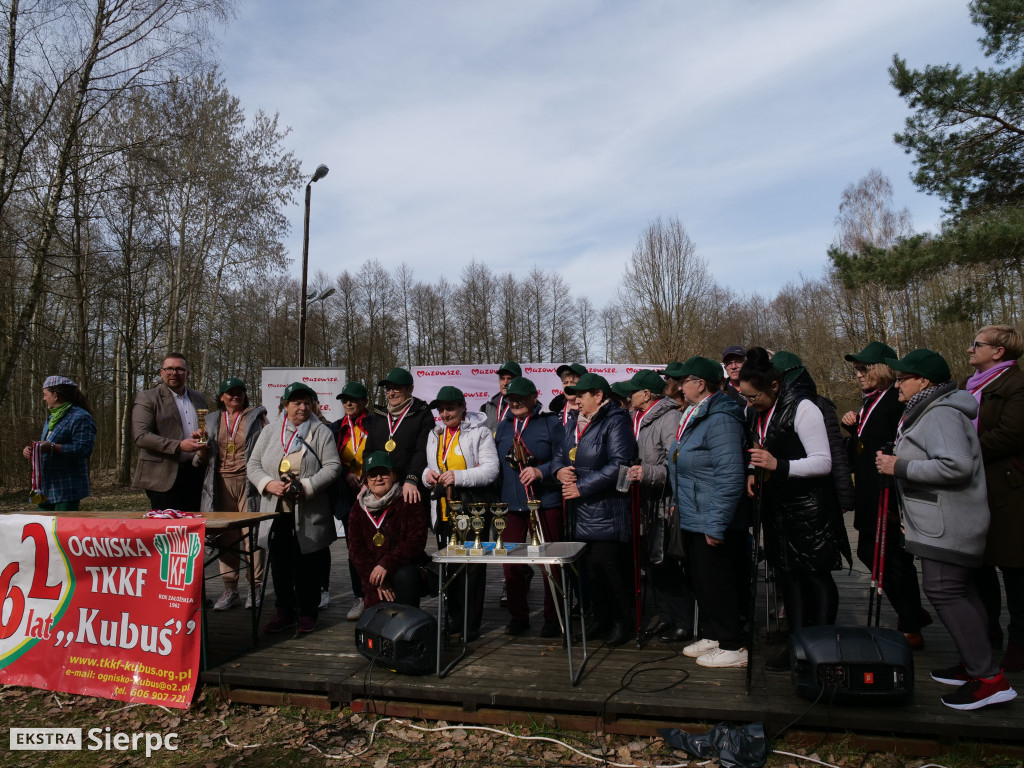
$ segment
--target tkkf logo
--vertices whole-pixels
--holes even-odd
[[[189,533],[185,526],[172,526],[165,529],[167,533],[154,535],[154,545],[160,555],[160,578],[166,585],[168,589],[182,591],[193,581],[196,559],[202,548],[200,537],[197,533]]]

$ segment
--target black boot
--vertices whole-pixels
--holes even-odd
[[[612,623],[611,627],[604,639],[605,644],[611,647],[622,645],[630,639],[633,635],[625,623],[621,621],[617,621]]]

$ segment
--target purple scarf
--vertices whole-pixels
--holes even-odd
[[[1010,360],[1001,362],[996,364],[984,371],[977,372],[968,379],[966,385],[967,390],[975,397],[979,404],[979,415],[972,422],[977,432],[978,429],[980,414],[980,408],[982,393],[986,384],[998,378],[1001,373],[1011,367],[1017,365],[1017,360]]]

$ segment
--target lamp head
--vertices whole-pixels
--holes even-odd
[[[329,168],[325,164],[320,164],[316,169],[312,177],[311,182],[315,182],[324,177],[329,173]]]

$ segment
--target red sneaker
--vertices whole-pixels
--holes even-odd
[[[932,670],[931,674],[931,678],[937,682],[949,685],[960,686],[971,680],[962,662],[950,668]]]
[[[993,704],[1008,702],[1016,697],[1016,693],[1002,673],[989,678],[973,678],[951,693],[941,697],[942,703],[949,707],[960,710],[975,710]]]
[[[297,633],[299,635],[312,633],[316,629],[317,619],[309,616],[300,616],[297,625]]]
[[[279,613],[265,625],[264,630],[267,634],[279,633],[289,628],[295,624],[295,617]]]

